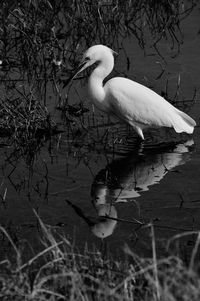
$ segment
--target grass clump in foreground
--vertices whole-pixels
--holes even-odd
[[[197,269],[194,268],[194,262],[199,242],[199,234],[192,254],[189,268],[179,257],[173,256],[165,257],[158,260],[156,257],[155,240],[154,234],[152,237],[152,258],[142,258],[134,254],[127,246],[125,251],[129,257],[128,261],[118,261],[111,258],[104,258],[99,251],[93,252],[86,251],[82,254],[76,252],[70,243],[65,237],[57,236],[60,239],[56,239],[49,227],[43,224],[39,217],[38,217],[43,239],[44,249],[32,258],[24,262],[22,254],[13,242],[7,232],[1,227],[0,229],[10,242],[16,254],[15,260],[4,259],[0,263],[0,298],[2,301],[7,300],[101,300],[183,300],[199,300],[200,296],[200,281]]]

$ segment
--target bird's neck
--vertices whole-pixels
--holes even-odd
[[[103,81],[111,72],[113,68],[114,64],[114,59],[112,55],[107,59],[102,60],[104,61],[100,61],[99,65],[94,69],[89,79],[89,92],[90,96],[96,105],[98,106],[98,104],[104,101],[105,97],[105,93],[103,85]]]

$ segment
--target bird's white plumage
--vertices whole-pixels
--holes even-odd
[[[169,127],[173,127],[176,132],[185,132],[191,134],[193,131],[196,124],[194,120],[186,114],[176,108],[159,95],[152,90],[140,84],[125,78],[117,77],[110,79],[103,87],[103,79],[113,70],[114,64],[113,51],[108,47],[101,45],[97,45],[89,48],[84,54],[81,68],[78,73],[95,63],[98,62],[98,66],[93,71],[89,79],[89,93],[92,100],[97,107],[102,110],[117,117],[122,120],[130,124],[136,131],[143,140],[144,138],[143,133],[143,129],[151,126],[158,127],[162,126]]]
[[[104,88],[106,92],[106,97],[105,101],[108,102],[111,113],[115,115],[119,118],[127,122],[134,127],[137,132],[139,128],[143,129],[150,126],[158,126],[173,127],[178,132],[182,132],[183,130],[189,133],[193,133],[193,128],[195,124],[192,119],[188,116],[188,120],[189,124],[183,120],[183,114],[187,116],[185,113],[179,111],[162,97],[153,91],[146,87],[130,80],[123,78],[118,77],[112,79],[106,84]],[[126,87],[123,89],[120,87]]]

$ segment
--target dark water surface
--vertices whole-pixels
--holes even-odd
[[[188,18],[182,22],[183,38],[184,42],[178,55],[177,49],[171,49],[167,42],[159,44],[163,59],[150,46],[145,55],[134,39],[123,41],[123,46],[126,51],[126,55],[121,51],[117,60],[114,75],[121,73],[152,88],[159,93],[166,93],[166,86],[169,99],[175,99],[177,106],[186,111],[195,119],[198,125],[192,136],[174,134],[173,131],[158,130],[154,129],[146,132],[146,140],[142,146],[137,143],[135,134],[126,126],[115,122],[112,125],[106,116],[102,117],[100,113],[92,114],[92,107],[87,105],[91,112],[84,115],[84,122],[87,126],[87,130],[81,126],[81,119],[78,127],[72,124],[69,129],[48,141],[40,148],[33,165],[29,166],[25,156],[17,156],[15,146],[1,145],[0,152],[0,215],[1,225],[5,227],[15,243],[19,243],[26,238],[31,243],[35,242],[35,236],[38,232],[38,224],[32,208],[36,209],[43,221],[67,236],[81,249],[85,246],[86,241],[89,245],[101,246],[101,237],[105,239],[111,253],[117,253],[124,248],[125,243],[138,252],[143,253],[151,249],[151,240],[149,227],[141,226],[153,221],[159,250],[163,252],[168,238],[178,233],[200,229],[200,141],[199,137],[200,89],[199,75],[200,71],[200,19],[199,6],[197,6]],[[86,101],[85,83],[75,81],[70,93],[69,99],[73,102]],[[0,233],[1,247],[1,252],[8,251],[10,246],[4,235]],[[193,241],[191,237],[181,243],[187,248],[193,245]],[[60,112],[54,112],[61,123]],[[127,56],[131,64],[127,64]],[[192,100],[195,93],[195,102]],[[53,102],[50,107],[55,107]],[[110,218],[101,217],[106,215]]]

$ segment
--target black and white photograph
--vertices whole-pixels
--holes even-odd
[[[0,0],[0,301],[200,301],[200,296],[200,0]]]

